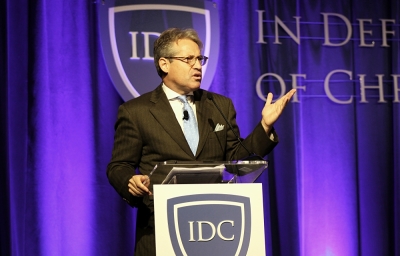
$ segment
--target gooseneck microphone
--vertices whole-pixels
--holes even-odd
[[[184,110],[183,115],[183,120],[189,120],[189,115],[187,110]]]
[[[216,103],[211,93],[207,92],[207,98],[212,101],[215,106],[218,110],[228,125],[231,130],[242,147],[248,152],[249,156],[241,160],[264,160],[262,157],[250,151],[242,142],[240,138],[233,128],[231,124],[226,117],[219,107]]]

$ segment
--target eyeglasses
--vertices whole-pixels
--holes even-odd
[[[203,66],[207,63],[208,57],[201,55],[198,56],[196,57],[197,56],[180,57],[165,57],[163,58],[170,59],[176,59],[186,63],[190,65],[191,66],[195,65],[197,59],[202,67]]]

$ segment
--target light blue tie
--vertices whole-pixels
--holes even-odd
[[[184,134],[187,141],[194,155],[196,155],[196,153],[198,145],[199,138],[198,127],[196,119],[192,108],[189,104],[185,95],[181,96],[176,97],[184,104],[183,109],[183,111],[187,111],[189,116],[188,120],[183,119],[183,124]]]

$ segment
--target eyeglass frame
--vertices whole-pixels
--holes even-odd
[[[196,64],[196,60],[198,60],[201,66],[203,66],[207,63],[208,57],[203,55],[195,56],[192,55],[187,57],[174,56],[168,57],[164,57],[162,58],[171,59],[176,59],[186,63],[191,66],[193,66]],[[191,62],[192,62],[194,63],[190,63]],[[203,65],[202,63],[203,61]],[[194,62],[193,61],[194,59]]]

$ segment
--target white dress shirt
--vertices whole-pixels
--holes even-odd
[[[181,128],[183,132],[183,102],[176,97],[181,96],[181,95],[176,92],[172,90],[164,84],[163,83],[162,87],[173,110],[177,119],[177,120],[181,127]],[[187,95],[188,102],[191,107],[192,108],[195,115],[197,121],[196,105],[195,107],[193,96],[193,92],[192,92]]]

